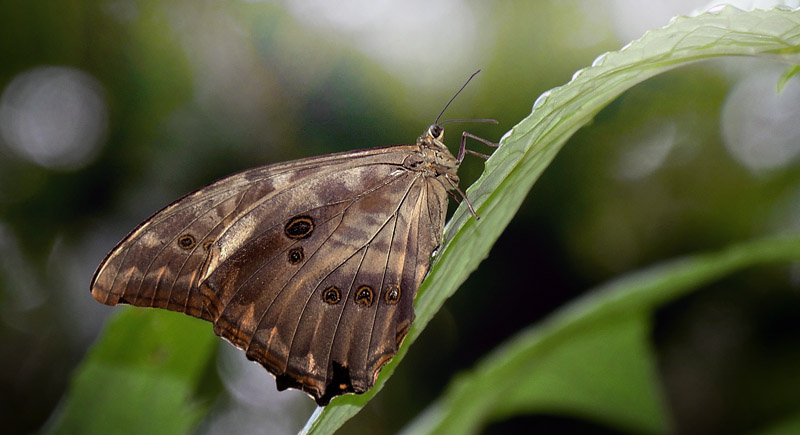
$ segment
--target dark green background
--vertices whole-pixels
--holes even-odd
[[[473,12],[464,42],[432,38],[412,48],[401,66],[384,63],[361,48],[371,35],[299,19],[280,3],[157,1],[64,1],[0,4],[0,89],[34,68],[56,66],[80,69],[101,84],[109,125],[95,157],[72,169],[48,169],[30,162],[0,143],[0,419],[8,433],[26,433],[40,429],[57,407],[71,375],[113,309],[94,302],[87,289],[91,275],[107,251],[141,220],[180,195],[225,175],[249,167],[330,152],[413,141],[433,119],[450,96],[475,69],[484,69],[447,112],[445,118],[494,117],[500,126],[448,124],[447,142],[455,151],[461,127],[494,141],[529,112],[538,94],[568,81],[574,71],[590,64],[597,55],[628,43],[616,30],[637,24],[635,16],[621,23],[616,10],[587,2],[475,2],[430,9],[446,33],[463,8]],[[799,227],[800,174],[796,160],[765,171],[751,171],[732,158],[722,142],[720,126],[723,105],[740,78],[781,72],[780,66],[728,61],[698,64],[651,79],[623,95],[574,136],[537,185],[488,258],[427,329],[381,394],[343,430],[393,433],[439,395],[449,380],[506,338],[596,284],[663,259]],[[794,407],[800,397],[800,346],[798,268],[766,267],[735,275],[660,310],[652,334],[668,404],[679,429],[695,432],[751,430]],[[622,160],[659,139],[673,143],[669,153],[648,175],[633,179],[622,176]],[[537,415],[497,424],[490,430],[583,428],[603,433],[605,428],[563,416]],[[222,387],[211,366],[207,392],[213,410],[199,431],[216,432],[225,412],[242,408]],[[460,172],[464,188],[480,174],[481,159],[468,158]],[[280,418],[265,411],[248,413],[232,431],[247,431],[258,418]],[[302,399],[288,425],[301,424],[310,412],[312,401]],[[395,28],[386,28],[398,36],[373,49],[391,52],[408,43]],[[408,23],[408,32],[427,31]]]

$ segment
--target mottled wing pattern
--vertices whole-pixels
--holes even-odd
[[[277,377],[279,389],[298,388],[308,392],[323,406],[333,397],[348,392],[360,393],[371,389],[382,366],[395,354],[413,319],[413,298],[428,269],[431,254],[440,242],[447,204],[446,191],[440,183],[415,172],[402,170],[384,177],[369,190],[355,197],[343,192],[332,196],[351,199],[322,207],[292,210],[286,223],[263,232],[214,269],[203,283],[202,290],[215,321],[215,332],[246,351],[249,358],[258,361]],[[302,231],[292,232],[293,225],[302,226]]]
[[[253,169],[227,177],[189,194],[162,209],[131,232],[103,259],[90,286],[95,300],[112,306],[121,303],[174,310],[213,322],[215,332],[246,351],[248,357],[261,363],[276,376],[279,388],[299,388],[311,394],[321,405],[343,392],[362,392],[370,389],[381,367],[394,355],[413,318],[413,297],[428,268],[430,255],[440,242],[447,203],[445,187],[438,181],[403,166],[417,147],[408,145],[333,154]]]

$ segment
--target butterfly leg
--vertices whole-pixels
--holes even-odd
[[[477,221],[478,220],[481,219],[480,218],[475,211],[471,203],[463,191],[457,186],[456,185],[456,190],[466,203],[471,213]]]
[[[466,142],[467,138],[471,138],[487,145],[495,148],[500,145],[475,135],[468,132],[462,132],[462,136],[458,155],[457,160],[460,164],[463,160],[465,154],[470,154],[478,156],[488,160],[489,155],[484,154],[473,151],[466,148]]]
[[[458,204],[460,204],[462,200],[460,196],[458,196],[450,190],[448,190],[447,193],[450,197],[454,199]]]
[[[461,196],[458,196],[450,190],[447,191],[448,194],[460,204],[462,202],[462,198],[465,201],[471,213],[475,218],[477,220],[481,219],[480,218],[475,211],[471,203],[464,192],[455,184],[451,182],[452,188]]]

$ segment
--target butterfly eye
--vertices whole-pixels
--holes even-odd
[[[192,249],[196,245],[196,241],[194,237],[190,234],[186,234],[182,236],[177,239],[178,246],[182,249],[187,250]]]
[[[208,251],[213,243],[214,243],[214,241],[213,239],[209,239],[204,242],[203,242],[202,246],[205,251]]]
[[[323,300],[327,303],[333,305],[338,304],[341,299],[341,295],[339,289],[334,286],[331,286],[325,290],[323,294]]]
[[[291,219],[285,226],[285,232],[286,236],[292,239],[302,239],[307,237],[314,231],[314,226],[312,218],[308,216],[298,216]]]
[[[399,301],[401,293],[400,286],[395,284],[390,287],[385,294],[385,300],[387,304],[391,305],[395,304]]]
[[[429,128],[429,132],[431,136],[435,139],[439,139],[442,137],[443,133],[443,127],[442,127],[438,124],[434,124]]]
[[[294,265],[300,263],[304,258],[304,254],[303,249],[302,247],[298,247],[290,250],[288,254],[288,258],[290,263]]]
[[[372,289],[368,286],[360,286],[356,294],[355,302],[366,307],[371,307],[373,300],[373,293]]]

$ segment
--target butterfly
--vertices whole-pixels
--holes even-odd
[[[176,200],[140,224],[109,252],[94,274],[90,287],[93,298],[106,305],[126,304],[172,310],[212,322],[215,333],[241,349],[275,376],[278,390],[293,388],[309,393],[321,407],[340,394],[365,392],[372,388],[382,367],[395,355],[414,318],[413,299],[430,266],[431,257],[442,242],[449,195],[467,198],[458,186],[457,170],[466,153],[489,157],[465,148],[467,137],[493,146],[497,145],[464,131],[458,156],[453,156],[443,142],[444,129],[438,122],[444,111],[413,145],[397,145],[337,153],[254,168],[221,179]],[[468,80],[445,107],[445,110],[467,84]],[[478,217],[467,199],[471,213]]]

